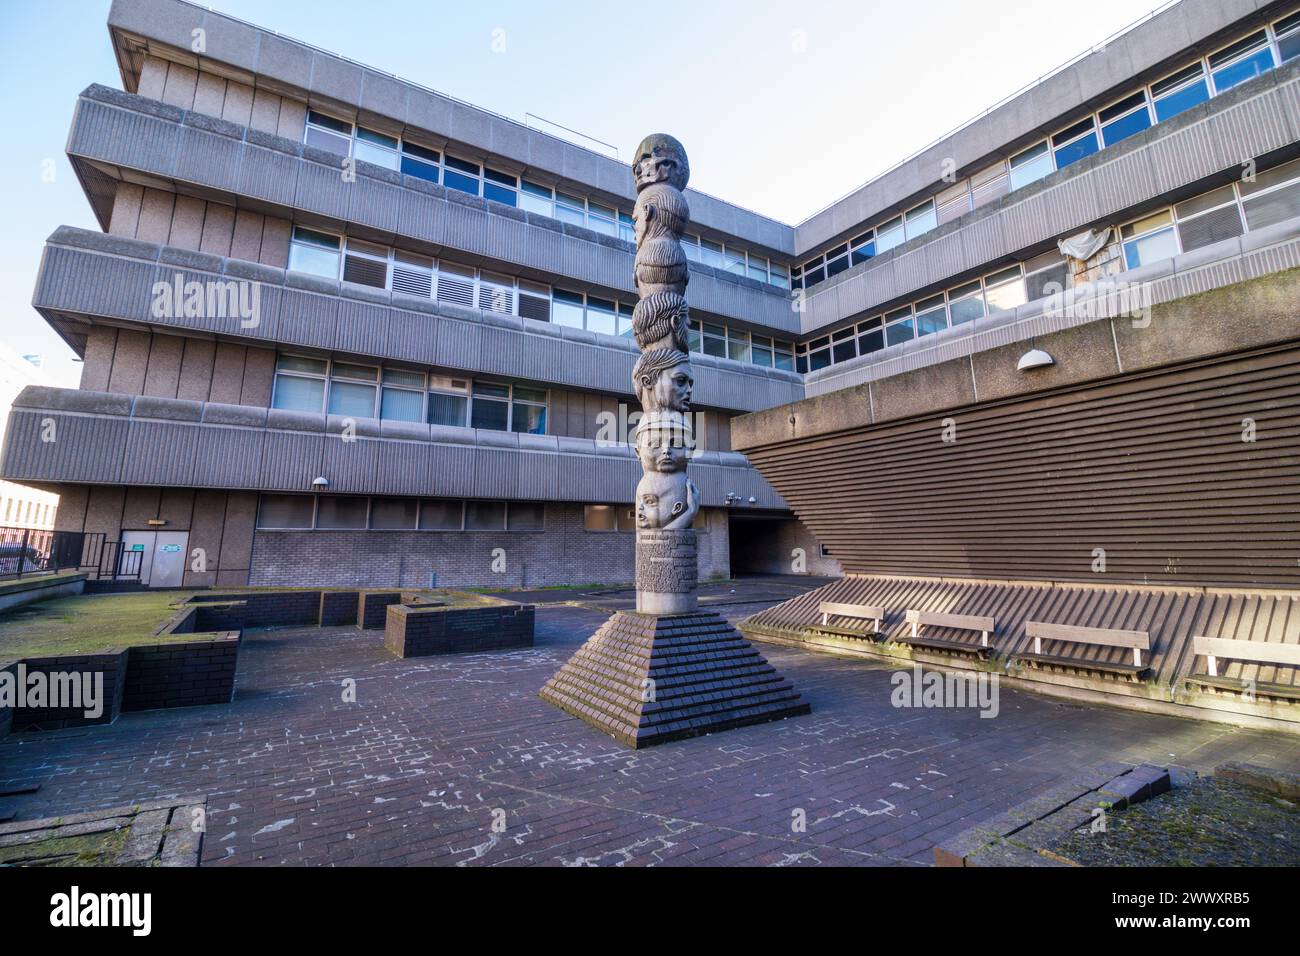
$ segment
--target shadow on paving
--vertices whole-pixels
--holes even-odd
[[[123,715],[112,727],[12,735],[0,744],[0,781],[40,780],[39,790],[7,798],[20,820],[197,794],[208,798],[203,865],[276,864],[599,865],[836,865],[929,864],[933,845],[1042,791],[1088,764],[1109,760],[1181,765],[1205,771],[1231,758],[1294,770],[1300,766],[1300,740],[1291,736],[1063,702],[1003,689],[997,719],[981,719],[976,710],[893,708],[889,667],[771,645],[757,646],[813,705],[812,715],[631,752],[537,698],[539,687],[608,616],[604,609],[541,603],[534,649],[402,660],[384,652],[381,632],[340,628],[255,631],[247,635],[233,704]],[[746,602],[719,608],[733,622],[756,610]],[[788,597],[779,581],[765,600],[770,604]]]

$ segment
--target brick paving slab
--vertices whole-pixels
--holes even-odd
[[[207,831],[202,844],[203,865],[354,864],[639,866],[646,865],[929,865],[934,845],[1107,761],[1209,770],[1228,759],[1300,771],[1300,737],[1064,702],[1002,688],[998,718],[982,719],[975,710],[898,710],[890,706],[890,667],[771,645],[757,646],[814,707],[808,716],[632,751],[537,698],[538,690],[608,616],[606,611],[557,603],[538,607],[536,647],[508,652],[399,660],[384,652],[382,635],[345,626],[249,632],[241,652],[233,704],[122,715],[113,726],[12,735],[0,742],[0,786],[39,779],[38,791],[5,798],[20,820],[207,795]],[[732,622],[753,612],[760,588],[750,584],[737,596],[747,603],[718,608]],[[356,703],[343,700],[344,681],[355,681]]]

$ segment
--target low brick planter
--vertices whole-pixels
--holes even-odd
[[[196,640],[172,641],[151,645],[137,645],[129,648],[122,710],[129,711],[191,706],[230,702],[233,696],[240,638],[239,632],[199,635]]]
[[[534,646],[534,606],[505,603],[478,607],[449,608],[433,604],[405,603],[388,605],[385,629],[385,646],[392,653],[402,658],[485,651]]]
[[[357,592],[347,591],[321,591],[320,596],[319,623],[321,627],[356,625],[358,619],[359,599]]]
[[[116,719],[121,708],[125,684],[124,677],[127,664],[127,650],[113,649],[99,653],[26,658],[14,664],[15,673],[25,675],[30,695],[32,674],[43,675],[49,695],[41,706],[31,706],[30,696],[24,707],[22,700],[13,710],[10,729],[15,732],[31,728],[44,730],[109,723]],[[70,692],[75,681],[84,689],[87,675],[92,682],[100,682],[98,707],[100,711],[96,716],[88,717],[85,697],[73,706],[49,707],[56,683]]]
[[[0,740],[10,732],[14,715],[15,707],[5,700],[0,700]],[[16,680],[17,672],[17,662],[0,662],[0,681]]]

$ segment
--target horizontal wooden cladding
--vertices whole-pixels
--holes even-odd
[[[1300,595],[1183,588],[1085,586],[1014,581],[946,580],[888,576],[851,575],[753,615],[746,624],[755,628],[789,632],[819,625],[824,603],[880,605],[885,611],[882,630],[892,640],[907,633],[906,613],[909,608],[937,614],[987,616],[997,620],[988,644],[998,660],[1033,650],[1030,621],[1069,627],[1144,632],[1150,635],[1150,664],[1155,681],[1175,685],[1194,673],[1206,673],[1205,661],[1197,657],[1192,638],[1200,636],[1265,643],[1273,647],[1300,648]],[[1124,664],[1133,660],[1130,648],[1043,638],[1043,653],[1073,660],[1085,671],[1089,663]],[[1223,659],[1218,663],[1221,676],[1300,687],[1300,667]],[[977,646],[981,635],[963,629],[927,628],[927,636]]]
[[[1019,400],[975,405],[922,419],[791,441],[748,451],[748,458],[850,573],[1156,584],[1300,587],[1300,349],[1292,346],[1136,375]]]

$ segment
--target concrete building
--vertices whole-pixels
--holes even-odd
[[[67,150],[104,232],[62,228],[48,239],[33,304],[86,361],[80,390],[28,389],[19,400],[1,464],[3,475],[60,492],[59,528],[119,535],[161,560],[152,583],[219,584],[553,584],[632,579],[629,508],[638,468],[624,437],[633,402],[631,183],[625,164],[364,66],[180,0],[116,0],[108,18],[125,91],[91,85],[76,102]],[[1300,18],[1293,3],[1181,0],[1063,68],[795,227],[691,191],[690,282],[700,453],[690,469],[703,494],[701,575],[770,571],[1057,576],[1066,559],[1021,547],[1021,527],[1007,531],[999,560],[925,516],[973,499],[968,474],[911,468],[905,449],[811,468],[790,440],[823,450],[887,421],[925,422],[950,407],[992,408],[1034,392],[1251,348],[1273,350],[1295,330],[1267,308],[1235,325],[1208,320],[1187,338],[1123,338],[1097,310],[1114,309],[1112,278],[1159,306],[1300,265]],[[1295,532],[1294,499],[1280,489],[1259,496],[1260,518]],[[1230,579],[1189,560],[1171,580]],[[1056,363],[1021,373],[1015,362],[1036,347]],[[1269,582],[1293,582],[1297,564],[1279,555]],[[1120,568],[1141,581],[1162,549]],[[1281,451],[1259,473],[1276,482],[1289,466]],[[40,441],[43,420],[57,422],[58,441]]]
[[[0,479],[0,530],[0,536],[7,540],[14,533],[24,530],[47,531],[54,529],[59,496],[47,490]],[[0,344],[0,435],[7,430],[10,409],[14,400],[29,385],[49,385],[49,380],[38,365],[25,356],[20,355],[7,345]]]

